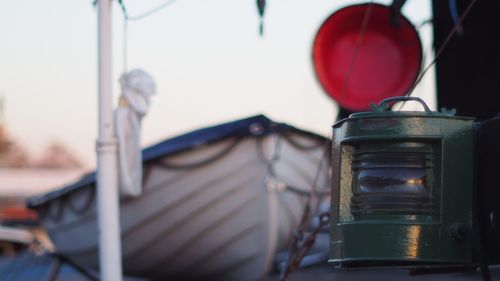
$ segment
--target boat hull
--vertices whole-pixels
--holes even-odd
[[[144,166],[144,188],[142,196],[120,198],[120,216],[123,268],[127,275],[144,277],[156,280],[171,278],[218,280],[259,280],[269,272],[276,252],[286,248],[294,228],[299,224],[307,200],[305,195],[287,190],[285,186],[293,186],[307,192],[315,181],[317,190],[327,190],[329,182],[328,169],[319,165],[324,156],[324,146],[319,145],[316,139],[296,133],[287,133],[287,139],[280,134],[272,134],[260,137],[233,137],[147,162]],[[38,209],[43,216],[43,223],[58,252],[69,257],[83,266],[98,268],[98,247],[95,184],[91,183],[85,186],[46,202]],[[298,149],[297,143],[307,144],[312,147]],[[193,163],[202,163],[207,159],[212,160],[199,166]]]

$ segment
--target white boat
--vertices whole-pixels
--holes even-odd
[[[300,222],[307,199],[314,185],[316,191],[324,192],[329,186],[329,174],[327,154],[328,140],[320,136],[283,124],[274,122],[260,115],[253,117],[200,130],[168,140],[143,150],[144,191],[141,196],[120,199],[122,251],[123,268],[127,275],[149,278],[155,280],[180,280],[193,279],[216,280],[259,280],[269,272],[276,252],[285,249],[294,229]],[[61,189],[29,200],[29,205],[40,213],[42,222],[59,253],[68,256],[81,265],[93,268],[98,268],[98,247],[95,190],[95,173]]]

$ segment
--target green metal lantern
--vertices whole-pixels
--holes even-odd
[[[475,264],[473,234],[475,227],[473,211],[474,160],[473,129],[473,119],[454,116],[454,112],[431,112],[423,100],[412,97],[398,97],[384,100],[377,106],[372,106],[373,111],[353,114],[333,126],[332,214],[329,261],[340,268],[371,267],[406,267],[410,268],[455,267],[469,267]],[[408,100],[420,102],[425,110],[421,112],[389,111],[389,103]]]

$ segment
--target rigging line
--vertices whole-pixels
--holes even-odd
[[[123,0],[118,0],[119,5],[122,11],[124,19],[123,24],[123,72],[125,73],[127,70],[128,45],[128,21],[137,21],[145,18],[157,12],[158,12],[176,2],[176,0],[169,0],[154,8],[142,14],[135,16],[130,16],[127,11],[126,7]]]
[[[319,162],[312,185],[305,204],[299,224],[295,228],[288,247],[288,256],[285,265],[282,269],[280,276],[280,281],[284,281],[288,280],[288,276],[296,269],[303,257],[301,257],[301,253],[307,242],[311,235],[305,237],[304,234],[307,229],[312,218],[311,216],[312,208],[312,198],[318,196],[319,191],[316,189],[318,180],[321,173],[323,163],[327,160],[327,165],[331,163],[328,161],[329,149],[329,145],[325,143],[323,154]],[[320,196],[326,195],[321,192]],[[320,227],[322,227],[321,220],[320,221]]]
[[[472,8],[477,1],[478,0],[471,0],[471,1],[460,18],[458,22],[454,26],[454,27],[450,32],[446,38],[443,43],[437,51],[435,56],[428,66],[426,67],[415,81],[410,89],[406,92],[404,96],[410,96],[416,87],[421,81],[427,72],[437,61],[450,41],[453,36],[458,32],[461,27],[462,29],[462,24],[464,20],[469,13]],[[401,111],[406,102],[405,100],[402,104],[398,111]]]
[[[354,66],[360,47],[365,35],[366,31],[373,7],[373,1],[372,1],[366,10],[365,10],[358,38],[357,38],[355,47],[353,55],[347,71],[347,76],[346,74],[341,90],[340,95],[341,99],[345,93],[345,89],[351,77]]]
[[[123,22],[123,70],[124,68],[123,73],[126,73],[127,71],[127,66],[128,48],[128,21],[126,17],[124,17]]]
[[[366,10],[365,10],[362,21],[358,38],[357,38],[355,47],[352,58],[350,62],[349,67],[341,88],[340,93],[340,99],[342,99],[345,93],[346,87],[349,82],[359,50],[360,46],[365,34],[368,23],[371,13],[373,6],[373,0],[368,4],[370,4]],[[334,122],[338,117],[338,112],[333,116]],[[339,111],[340,113],[340,109],[339,107]]]
[[[160,160],[154,162],[154,166],[157,167],[167,169],[174,169],[178,170],[185,169],[192,169],[201,167],[216,161],[227,155],[229,153],[245,138],[237,135],[230,144],[221,151],[210,157],[197,162],[180,164],[167,163],[167,162]]]
[[[148,11],[138,15],[134,16],[127,15],[128,20],[133,21],[137,21],[145,18],[160,11],[165,8],[176,2],[178,0],[169,0],[165,2],[156,7],[151,9]]]
[[[123,56],[123,72],[124,74],[127,70],[127,65],[128,45],[128,15],[125,4],[124,5],[123,0],[118,0],[119,5],[121,8],[123,16],[123,50],[122,48]]]

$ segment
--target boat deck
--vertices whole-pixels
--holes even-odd
[[[57,273],[56,272],[59,263],[57,257],[48,254],[40,255],[36,255],[30,252],[26,252],[10,257],[0,257],[0,280],[4,281],[32,281],[36,280],[43,281],[88,281],[92,279],[85,276],[72,266],[66,263],[61,263]],[[124,281],[146,281],[148,280],[128,277],[124,277]],[[88,271],[95,276],[98,276],[97,272]]]
[[[289,276],[289,281],[304,281],[308,280],[323,281],[343,281],[347,280],[368,281],[397,281],[403,280],[414,281],[434,281],[443,280],[464,281],[481,280],[481,275],[477,272],[468,272],[444,274],[420,275],[409,275],[407,270],[382,270],[344,271],[337,271],[327,264],[300,269]],[[87,281],[91,280],[83,275],[71,266],[65,263],[61,264],[58,276],[51,276],[55,265],[57,264],[57,258],[50,255],[37,256],[30,253],[25,253],[14,257],[4,258],[0,258],[0,280],[25,281],[39,280],[56,281]],[[492,280],[500,280],[500,267],[490,267]],[[279,281],[279,274],[273,274],[264,281]],[[129,277],[124,277],[124,281],[148,281],[145,279],[141,279]],[[96,271],[92,273],[97,276]]]
[[[410,275],[408,270],[372,270],[350,271],[336,271],[332,266],[325,264],[308,268],[304,268],[292,273],[287,281],[306,281],[310,280],[319,281],[347,281],[351,280],[360,281],[439,281],[477,281],[482,280],[479,272],[467,272],[438,274],[416,275]],[[500,280],[500,267],[490,267],[491,280]],[[272,276],[265,281],[280,281],[279,276]]]

